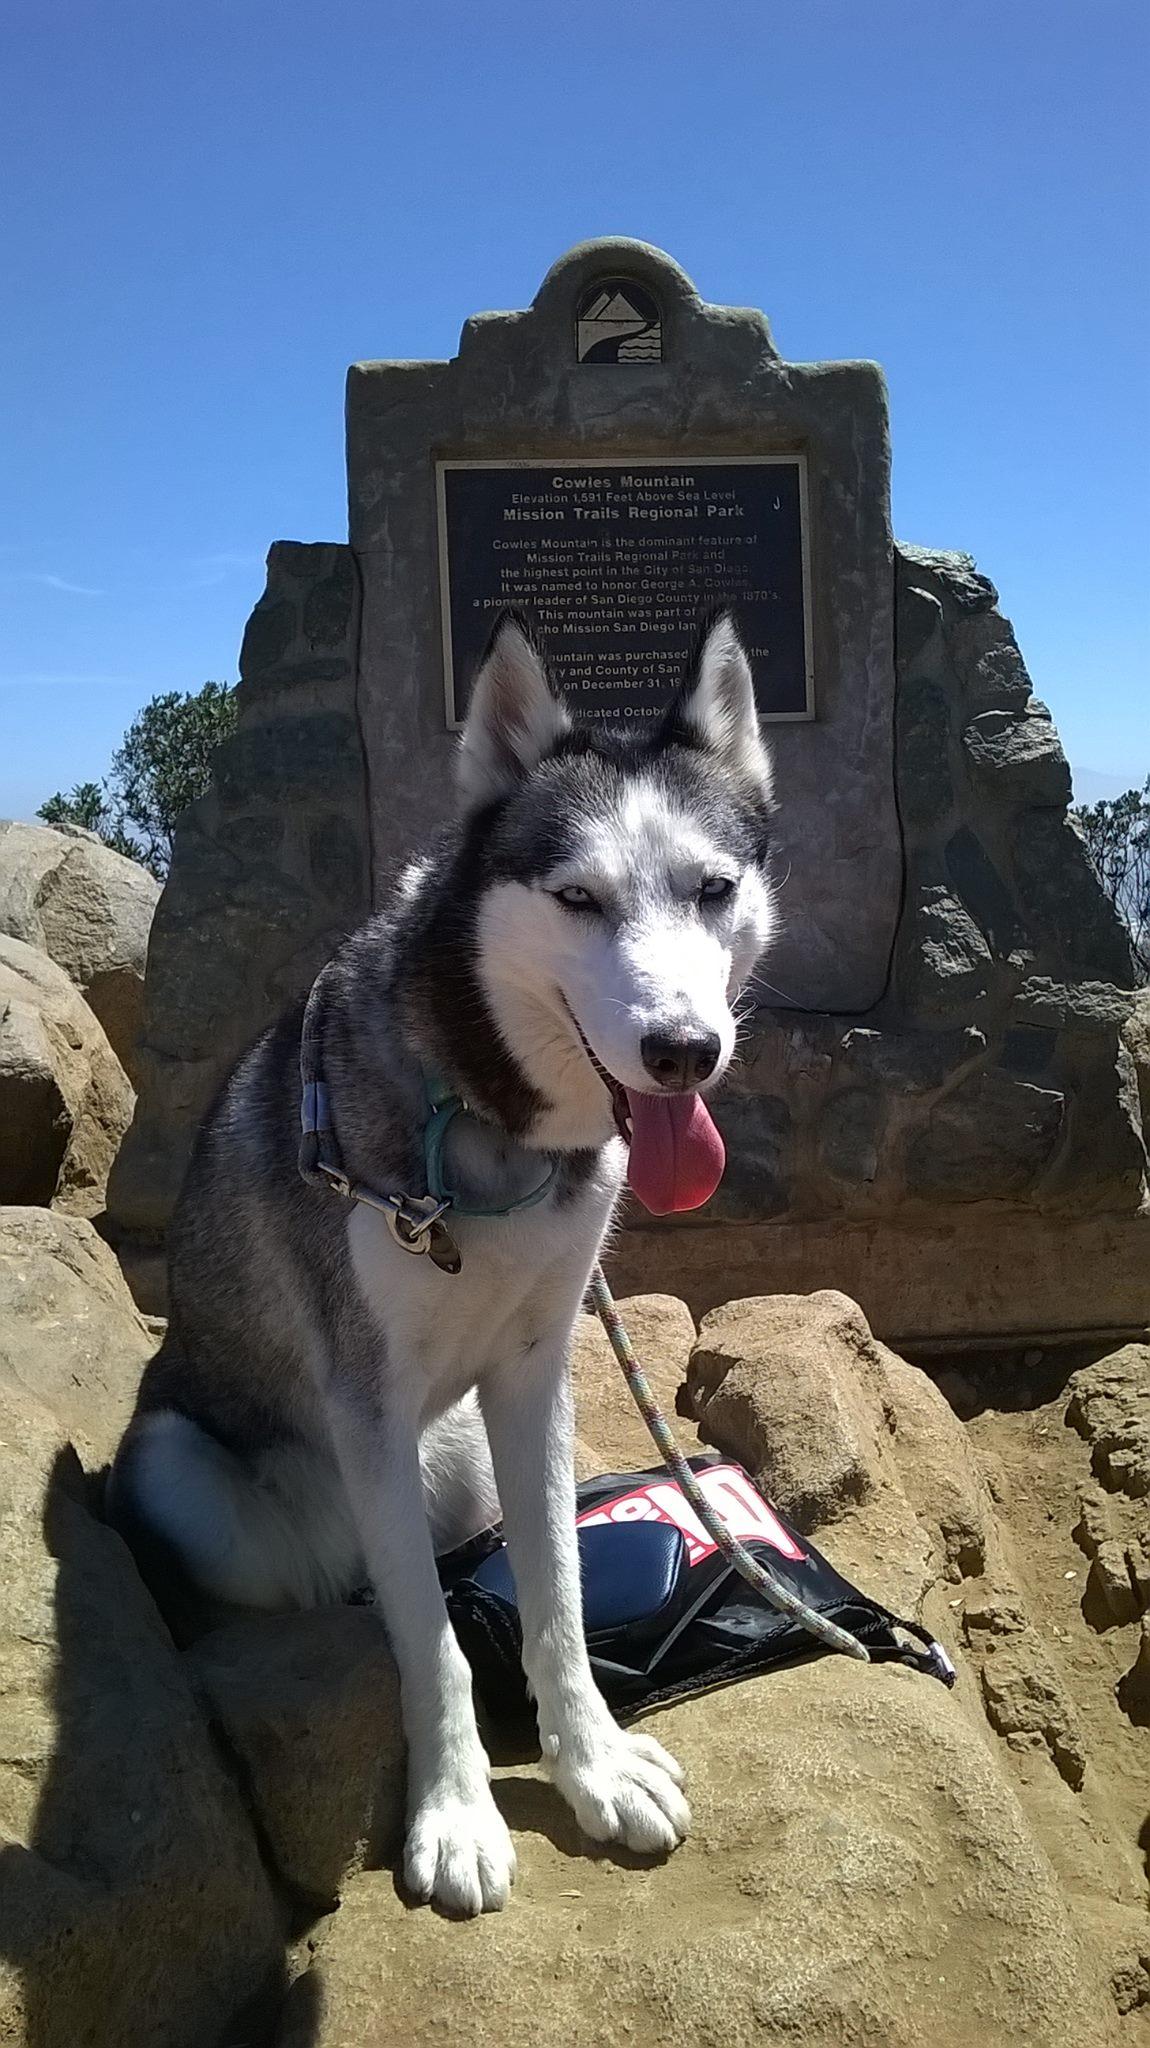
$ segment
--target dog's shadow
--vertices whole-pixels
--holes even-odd
[[[538,1764],[540,1752],[535,1722],[525,1714],[507,1722],[495,1723],[481,1715],[481,1733],[496,1774],[491,1788],[497,1805],[513,1834],[531,1834],[547,1840],[561,1855],[576,1863],[613,1863],[624,1869],[639,1870],[657,1866],[666,1859],[660,1854],[633,1852],[621,1844],[596,1842],[582,1831],[569,1805],[542,1772],[513,1771],[515,1766]]]
[[[186,1819],[195,1844],[185,1854],[154,1814],[166,1730],[181,1699],[176,1662],[165,1657],[160,1619],[129,1591],[129,1560],[102,1519],[100,1493],[70,1448],[60,1451],[48,1476],[41,1509],[43,1539],[54,1566],[50,1613],[26,1623],[28,1644],[53,1643],[51,1669],[11,1653],[12,1701],[28,1685],[27,1761],[18,1766],[37,1785],[34,1805],[21,1829],[25,1839],[0,1848],[0,1957],[7,1966],[6,2021],[18,2024],[24,2048],[120,2048],[130,2042],[194,2040],[204,2048],[266,2048],[289,1979],[286,1924],[251,1911],[251,1965],[234,1944],[228,1960],[205,1955],[215,1931],[208,1913],[197,1926],[197,1858],[211,1855],[211,1817],[190,1810]],[[216,1784],[215,1769],[192,1737],[172,1750],[173,1769],[186,1775],[189,1797],[201,1781]],[[310,2048],[318,2021],[301,2009],[302,2030],[292,2037],[292,2048]],[[139,1628],[154,1654],[135,1667],[129,1650]],[[39,1730],[51,1728],[51,1754],[36,1755]],[[124,1591],[124,1627],[116,1602],[117,1577]],[[17,1717],[7,1739],[16,1745],[24,1735]],[[220,1820],[230,1818],[230,1799],[223,1795]],[[169,1792],[174,1827],[178,1786]]]
[[[581,1830],[574,1814],[558,1791],[542,1777],[515,1774],[498,1776],[492,1787],[497,1806],[513,1834],[534,1835],[546,1839],[560,1854],[575,1864],[608,1863],[630,1870],[651,1869],[666,1860],[662,1853],[635,1853],[619,1843],[596,1843]]]

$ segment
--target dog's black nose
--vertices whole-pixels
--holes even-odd
[[[668,1090],[687,1090],[695,1087],[712,1074],[720,1056],[721,1044],[718,1034],[712,1032],[699,1039],[687,1040],[660,1033],[647,1034],[641,1041],[641,1056],[646,1070],[661,1087]]]

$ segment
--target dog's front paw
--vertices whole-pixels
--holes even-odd
[[[571,1806],[582,1829],[596,1841],[619,1841],[635,1852],[670,1854],[682,1841],[690,1830],[690,1812],[680,1789],[683,1775],[677,1763],[654,1739],[641,1733],[629,1733],[610,1723],[587,1745],[566,1754],[561,1746],[548,1766],[554,1783]]]
[[[506,1904],[516,1872],[516,1856],[508,1830],[486,1783],[464,1794],[451,1789],[431,1789],[419,1802],[408,1830],[404,1858],[404,1877],[409,1890],[422,1901],[433,1901],[449,1912],[467,1915],[499,1910]]]

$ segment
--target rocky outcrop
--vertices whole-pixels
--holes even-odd
[[[1005,1729],[1021,1722],[1004,1664],[984,1694],[972,1654],[957,1695],[899,1669],[862,1670],[834,1657],[679,1705],[644,1722],[687,1766],[696,1834],[670,1863],[642,1873],[588,1847],[534,1764],[519,1755],[496,1764],[495,1795],[522,1843],[515,1901],[499,1919],[465,1929],[403,1908],[389,1874],[363,1869],[347,1883],[340,1912],[319,1925],[285,2006],[276,2048],[358,2048],[449,2039],[464,2012],[469,2042],[521,2048],[543,2036],[576,2048],[650,2040],[666,2044],[823,2042],[856,2048],[869,2041],[968,2048],[1011,2037],[1064,2048],[1115,2041],[1116,2006],[1141,1996],[1138,1953],[1128,1937],[1108,1996],[1109,1951],[1098,1961],[995,1751],[994,1712]],[[623,1304],[624,1319],[666,1409],[694,1407],[702,1438],[751,1465],[836,1559],[905,1612],[934,1601],[956,1654],[962,1641],[946,1597],[988,1569],[1002,1570],[991,1494],[960,1424],[926,1377],[876,1344],[854,1303],[834,1294],[737,1302],[705,1319],[682,1391],[685,1321],[666,1300]],[[582,1330],[577,1350],[578,1428],[602,1467],[650,1461],[644,1433],[603,1395],[611,1357]],[[1063,1690],[1046,1703],[1045,1721],[1073,1746],[1073,1711]],[[1036,1728],[1033,1642],[1013,1648]]]
[[[107,1435],[97,1411],[117,1409],[109,1361],[120,1339],[139,1350],[139,1328],[116,1270],[95,1254],[88,1227],[44,1217],[25,1232],[5,1217],[3,1285],[17,1322],[0,1338],[0,1538],[5,1562],[0,1598],[3,1739],[0,1766],[0,2038],[32,2048],[119,2048],[131,2041],[157,2048],[203,2048],[275,1995],[282,1978],[281,1923],[246,1814],[197,1706],[187,1674],[122,1542],[100,1521],[74,1444]],[[60,1352],[48,1341],[49,1302],[38,1318],[30,1294],[37,1280],[58,1289],[54,1309]]]
[[[793,1009],[787,979],[763,961],[736,1065],[715,1102],[729,1158],[721,1190],[700,1212],[668,1220],[632,1217],[631,1281],[637,1292],[672,1287],[699,1309],[758,1285],[786,1232],[788,1283],[864,1291],[855,1247],[866,1231],[901,1232],[893,1264],[910,1272],[930,1315],[898,1321],[898,1288],[884,1281],[867,1300],[886,1335],[1129,1326],[1150,1317],[1150,1215],[1143,1210],[1150,1059],[1127,935],[1093,871],[1071,813],[1067,763],[993,587],[966,555],[902,546],[894,555],[896,714],[891,763],[898,795],[906,889],[886,988],[859,1015]],[[239,731],[218,753],[212,794],[184,820],[153,940],[141,1104],[114,1174],[109,1203],[118,1228],[141,1243],[161,1236],[175,1200],[196,1124],[233,1057],[307,981],[343,931],[369,911],[367,810],[356,685],[360,600],[349,550],[278,545],[244,642]],[[1049,1218],[1085,1225],[1112,1217],[1123,1238],[1098,1265],[1086,1318],[1071,1276],[1029,1286],[1035,1228]],[[938,1237],[956,1233],[975,1261],[982,1210],[1004,1255],[995,1303],[984,1305],[963,1279],[964,1260],[937,1256]],[[803,929],[803,890],[816,886],[800,870],[786,877],[785,921]],[[706,1249],[684,1251],[684,1238],[706,1234]],[[413,848],[423,824],[408,806]]]
[[[1071,817],[1069,772],[1046,707],[1035,698],[1011,627],[968,557],[902,546],[896,553],[898,681],[895,763],[906,854],[906,891],[889,988],[874,1010],[850,1020],[774,1008],[751,1017],[740,1064],[717,1102],[731,1162],[717,1197],[683,1227],[822,1218],[942,1223],[976,1203],[1043,1214],[1138,1214],[1146,1167],[1136,1062],[1145,1035],[1127,935],[1098,882]],[[813,1269],[828,1272],[825,1243]]]
[[[499,1769],[495,1792],[525,1844],[514,1902],[502,1916],[463,1928],[428,1914],[408,1914],[384,1873],[362,1875],[315,1937],[311,1970],[289,1996],[276,2048],[380,2048],[394,2040],[419,2048],[463,2035],[476,2048],[529,2048],[541,2038],[571,2048],[621,2048],[639,2042],[691,2048],[702,2042],[752,2048],[812,2043],[972,2048],[1017,2038],[1040,2048],[1103,2048],[1115,2035],[1069,1910],[1013,1794],[959,1705],[941,1687],[896,1669],[867,1670],[835,1658],[698,1699],[643,1722],[686,1766],[697,1834],[668,1864],[645,1872],[588,1849],[534,1766]]]
[[[1143,1728],[1150,1726],[1150,1616],[1143,1615],[1134,1662],[1117,1687],[1117,1698],[1122,1708],[1136,1727]],[[1143,1959],[1144,1987],[1138,2003],[1150,2003],[1150,1956]]]
[[[1016,1599],[993,1596],[967,1598],[963,1620],[966,1643],[977,1658],[982,1696],[988,1720],[997,1733],[1024,1746],[1044,1749],[1067,1785],[1076,1790],[1082,1786],[1086,1771],[1086,1756],[1080,1723],[1069,1694],[1039,1636]]]
[[[155,1337],[138,1314],[113,1255],[88,1221],[37,1208],[0,1207],[0,1373],[54,1413],[62,1429],[98,1461],[110,1459],[130,1416],[142,1367],[155,1348]]]
[[[879,1529],[887,1597],[896,1608],[919,1602],[933,1581],[956,1582],[985,1570],[992,1517],[991,1500],[960,1426],[942,1395],[924,1375],[875,1341],[857,1305],[829,1289],[808,1297],[778,1296],[738,1301],[704,1318],[689,1370],[688,1395],[704,1439],[747,1464],[772,1499],[808,1533],[842,1523],[871,1585],[875,1569],[863,1563]]]
[[[90,1216],[103,1210],[108,1174],[131,1117],[133,1098],[130,1083],[103,1030],[65,972],[39,950],[16,939],[0,935],[0,1123],[5,1137],[0,1152],[0,1201],[56,1206],[72,1214]]]
[[[656,1296],[620,1304],[634,1343],[685,1448],[708,1442],[743,1461],[839,1565],[899,1612],[922,1616],[960,1664],[955,1692],[913,1672],[825,1657],[661,1711],[649,1724],[687,1768],[695,1833],[668,1863],[641,1868],[585,1841],[517,1730],[489,1729],[496,1797],[519,1843],[520,1880],[507,1912],[466,1926],[405,1905],[392,1874],[403,1816],[404,1764],[396,1675],[377,1616],[362,1606],[288,1617],[235,1617],[176,1652],[119,1539],[102,1522],[90,1477],[116,1434],[150,1339],[92,1226],[40,1210],[0,1213],[0,1530],[6,1558],[0,1641],[5,1683],[0,1815],[10,1845],[0,1856],[0,2034],[24,2048],[208,2047],[373,2048],[456,2040],[521,2048],[541,2037],[576,2048],[651,2042],[969,2048],[1014,2038],[1045,2048],[1118,2048],[1121,2020],[1150,1999],[1143,1860],[1134,1837],[1146,1764],[1125,1753],[1109,1806],[1092,1684],[1077,1687],[1084,1643],[1096,1644],[1116,1674],[1109,1713],[1133,1741],[1150,1718],[1150,1651],[1134,1620],[1093,1620],[1086,1595],[1071,1657],[1060,1644],[1081,1589],[1048,1555],[1059,1489],[1049,1484],[1034,1570],[1063,1596],[1059,1624],[1037,1609],[1004,1517],[1011,1479],[922,1372],[876,1342],[857,1306],[841,1294],[747,1298],[707,1316],[697,1339],[682,1303]],[[1143,1503],[1108,1459],[1137,1447],[1150,1349],[1131,1346],[1079,1371],[1022,1456],[1054,1426],[1077,1461],[1071,1557],[1121,1562],[1136,1602],[1150,1572],[1132,1521]],[[588,1319],[576,1331],[576,1428],[597,1470],[651,1464],[654,1454],[604,1339]],[[952,1372],[965,1412],[987,1397]]]
[[[1075,1374],[1071,1382],[1067,1420],[1090,1444],[1094,1472],[1109,1491],[1140,1499],[1150,1494],[1150,1345],[1131,1343]]]
[[[47,826],[0,820],[0,931],[42,950],[66,972],[99,1020],[118,1058],[135,1084],[137,1075],[136,1046],[143,1017],[144,977],[150,929],[161,887],[146,868],[107,847],[95,834],[71,825]]]

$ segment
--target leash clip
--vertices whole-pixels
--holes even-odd
[[[437,1200],[433,1195],[421,1197],[399,1196],[390,1199],[386,1213],[388,1229],[394,1241],[403,1249],[415,1255],[429,1254],[437,1267],[449,1273],[459,1272],[462,1262],[458,1247],[441,1220],[451,1207],[450,1198]]]
[[[436,1201],[431,1195],[417,1198],[401,1195],[389,1198],[387,1210],[388,1226],[395,1241],[408,1251],[419,1254],[428,1252],[432,1229],[451,1205],[447,1200]]]

